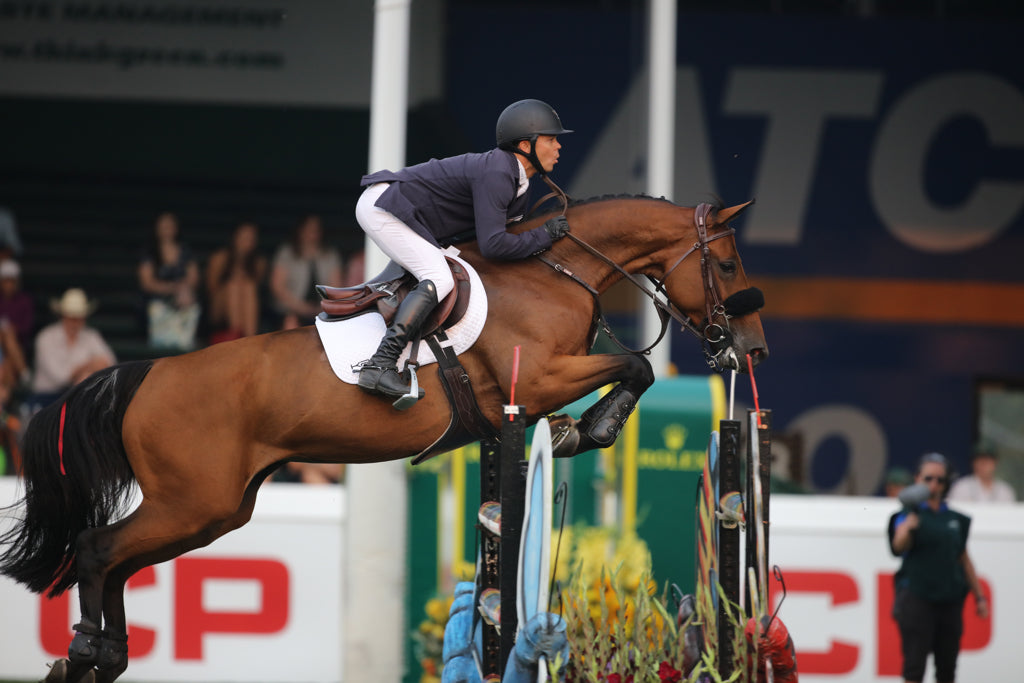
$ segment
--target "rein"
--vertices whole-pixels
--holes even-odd
[[[707,232],[707,219],[713,209],[709,203],[702,203],[695,208],[694,219],[698,240],[666,272],[660,281],[650,275],[644,276],[656,286],[652,289],[638,277],[628,272],[617,263],[569,230],[565,236],[589,253],[611,267],[649,298],[658,312],[661,323],[661,330],[654,342],[642,349],[632,349],[620,341],[613,333],[601,309],[598,292],[591,286],[565,267],[541,255],[535,256],[538,260],[582,286],[592,295],[595,303],[594,322],[602,328],[612,341],[624,351],[629,353],[647,355],[666,335],[669,317],[679,323],[683,329],[692,333],[701,341],[708,364],[714,369],[720,367],[718,359],[728,338],[728,315],[719,295],[710,268],[710,242],[734,234],[735,230],[731,228],[710,236]],[[693,322],[670,301],[657,297],[659,292],[666,295],[665,282],[678,266],[690,255],[699,250],[701,254],[702,281],[705,293],[706,323],[703,329]],[[564,216],[568,204],[566,194],[545,176],[545,180],[562,202],[562,212]],[[722,324],[714,322],[716,318],[721,318]]]

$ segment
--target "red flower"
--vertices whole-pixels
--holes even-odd
[[[682,677],[682,673],[674,668],[667,662],[662,662],[660,665],[658,674],[660,680],[666,683],[679,683]]]
[[[611,673],[606,678],[607,683],[622,683],[621,676],[617,673]]]

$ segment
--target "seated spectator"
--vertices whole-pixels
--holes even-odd
[[[258,241],[258,228],[253,222],[242,222],[234,230],[230,243],[212,254],[207,267],[206,276],[209,304],[209,320],[214,332],[210,339],[213,343],[255,335],[259,330],[260,308],[260,289],[266,275],[266,259],[257,251]]]
[[[308,215],[294,229],[289,240],[280,246],[274,257],[270,280],[270,288],[275,312],[281,316],[281,329],[290,329],[311,323],[320,310],[319,299],[314,290],[314,285],[320,284],[336,287],[342,286],[341,260],[337,250],[324,244],[321,218],[316,215]]]
[[[21,270],[18,262],[8,259],[0,263],[0,321],[6,319],[13,328],[19,345],[22,351],[30,350],[32,346],[34,327],[34,302],[32,297],[21,289]]]
[[[15,329],[7,319],[0,318],[0,386],[5,392],[0,403],[0,407],[9,398],[12,391],[21,385],[28,382],[30,375],[24,353],[21,346],[18,342]]]
[[[957,502],[1016,503],[1016,492],[1010,484],[996,476],[997,457],[994,445],[983,443],[975,448],[971,458],[972,474],[958,479],[954,482],[949,492],[949,499]]]
[[[139,285],[145,299],[148,325],[149,344],[154,347],[188,350],[194,347],[200,311],[196,298],[199,276],[198,266],[189,248],[180,241],[178,220],[174,214],[168,212],[160,215],[156,220],[150,244],[139,265],[138,272]]]
[[[41,407],[53,402],[68,389],[93,373],[114,364],[116,360],[114,354],[98,331],[86,325],[86,318],[95,310],[96,304],[88,300],[84,291],[78,288],[67,289],[61,299],[50,302],[52,309],[60,316],[60,320],[43,328],[35,339],[35,370],[32,382],[33,395],[29,402]]]

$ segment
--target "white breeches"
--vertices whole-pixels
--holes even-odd
[[[454,280],[441,250],[423,238],[392,214],[373,205],[388,187],[389,183],[377,183],[365,189],[358,200],[355,212],[358,223],[370,239],[390,258],[411,273],[420,281],[428,279],[434,283],[439,302],[454,289]]]

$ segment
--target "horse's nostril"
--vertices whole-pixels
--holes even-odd
[[[769,355],[767,348],[759,348],[752,349],[749,353],[751,357],[752,363],[755,366],[759,364],[765,360]]]

